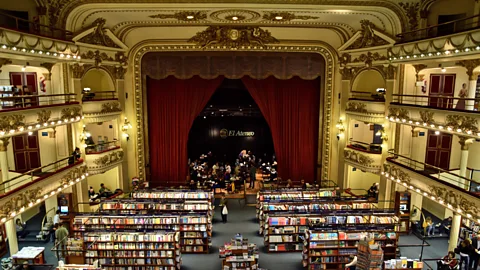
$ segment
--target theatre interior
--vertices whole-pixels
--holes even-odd
[[[0,2],[0,263],[2,269],[190,270],[239,269],[300,270],[477,269],[480,257],[480,0],[210,0],[19,0]]]

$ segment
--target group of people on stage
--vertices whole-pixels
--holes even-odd
[[[226,189],[230,192],[234,192],[237,191],[241,184],[249,180],[249,188],[251,189],[255,188],[256,174],[259,168],[263,170],[268,166],[269,172],[273,170],[273,175],[276,179],[276,161],[272,161],[273,166],[263,163],[261,159],[257,159],[251,151],[242,150],[233,164],[233,166],[228,162],[215,161],[212,153],[202,154],[198,159],[189,163],[190,177],[190,188],[195,189],[199,186]]]

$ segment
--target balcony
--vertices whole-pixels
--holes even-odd
[[[413,95],[393,94],[391,104],[421,107],[439,110],[455,111],[464,112],[478,112],[479,105],[480,103],[480,99],[476,98],[460,98],[451,96],[433,95]],[[458,102],[466,104],[464,106],[460,106],[457,108]]]
[[[85,123],[98,123],[113,120],[117,118],[122,112],[121,106],[118,101],[118,97],[116,91],[100,91],[98,92],[89,92],[83,93],[82,100],[83,104],[84,120]]]
[[[88,171],[90,175],[100,174],[105,172],[117,166],[123,162],[123,158],[124,154],[123,150],[120,146],[120,141],[112,141],[93,145],[88,145],[85,149],[85,158],[87,165]]]
[[[364,96],[356,95],[350,99],[347,103],[346,112],[350,117],[359,121],[370,123],[384,123],[385,109],[384,99],[374,99],[369,95]]]
[[[347,146],[344,150],[344,161],[348,164],[360,170],[365,172],[369,172],[377,174],[380,174],[381,170],[381,162],[382,156],[381,152],[376,151],[374,152],[370,150],[370,145],[363,143],[356,142]]]
[[[480,182],[458,175],[459,171],[457,170],[448,171],[425,163],[414,160],[406,156],[401,155],[397,154],[392,150],[388,152],[390,156],[386,160],[391,163],[412,171],[416,173],[424,176],[437,182],[455,189],[469,194],[478,197],[480,200]]]
[[[0,98],[0,135],[6,137],[14,136],[39,130],[67,124],[80,121],[82,116],[82,106],[75,100],[76,94],[59,94],[55,95],[37,95],[5,96]]]
[[[69,31],[63,29],[57,28],[51,26],[40,24],[39,22],[31,21],[1,12],[0,13],[0,27],[3,28],[29,34],[67,41],[71,41],[73,37],[73,33]]]
[[[0,191],[0,223],[4,223],[8,219],[13,218],[17,215],[49,198],[49,197],[61,192],[65,189],[86,178],[88,175],[84,162],[80,161],[71,165],[68,164],[68,157],[47,165],[21,174],[9,172],[11,178],[1,184]]]
[[[479,21],[480,15],[476,15],[470,17],[452,21],[428,27],[425,28],[399,34],[396,36],[398,41],[397,44],[405,43],[410,42],[421,40],[428,39],[450,35],[455,33],[459,33],[480,28],[480,24]]]

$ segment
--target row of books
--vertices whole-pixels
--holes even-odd
[[[115,201],[113,202],[102,202],[99,207],[101,212],[110,212],[126,210],[130,213],[134,212],[129,210],[144,210],[144,212],[149,211],[147,210],[154,211],[166,210],[175,211],[206,211],[210,210],[210,205],[209,201],[199,201],[184,203],[165,203],[141,202],[121,202]]]
[[[423,262],[416,259],[409,259],[405,257],[402,257],[399,259],[384,260],[384,269],[423,269],[424,264]]]
[[[128,259],[124,258],[119,259],[117,258],[99,258],[101,259],[97,259],[101,265],[119,265],[117,266],[124,265],[143,265],[144,267],[153,266],[174,266],[175,264],[175,260],[173,259],[160,259],[158,258],[154,259],[150,258],[135,258],[137,259],[131,258]],[[90,258],[87,258],[87,262],[88,260]]]
[[[346,204],[338,203],[326,203],[322,204],[316,203],[312,203],[308,202],[308,203],[297,204],[281,203],[261,203],[261,208],[264,212],[267,211],[269,212],[274,211],[285,211],[312,212],[322,210],[339,210],[362,209],[374,209],[374,205],[371,203],[344,203]]]
[[[332,232],[310,233],[309,236],[311,241],[328,240],[353,240],[374,239],[389,239],[394,240],[397,236],[395,232],[344,232],[340,231],[338,232]]]
[[[193,191],[189,190],[142,190],[133,192],[132,197],[136,199],[213,199],[213,193],[210,191],[205,191],[197,190]]]
[[[298,225],[304,225],[327,224],[398,224],[398,218],[394,216],[373,216],[335,216],[313,217],[268,217],[268,224],[271,226]]]
[[[141,250],[137,250],[133,251],[123,250],[108,251],[102,250],[90,250],[84,255],[87,257],[117,257],[115,258],[122,257],[146,257],[144,256],[151,257],[174,257],[174,252],[171,250],[147,250],[149,251]]]
[[[165,234],[149,233],[145,234],[141,233],[105,233],[101,234],[87,234],[83,237],[86,241],[109,242],[174,242],[176,235],[172,234]]]
[[[329,197],[333,197],[337,196],[337,190],[327,189],[328,190],[318,190],[276,190],[272,191],[264,190],[260,191],[257,195],[257,201],[276,200],[298,200],[305,199],[309,200],[314,198]]]
[[[205,215],[198,214],[200,215],[180,216],[140,216],[135,217],[127,216],[78,216],[74,218],[74,226],[97,225],[150,225],[177,224],[206,224],[208,221],[208,217]]]

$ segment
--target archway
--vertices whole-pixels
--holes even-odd
[[[113,81],[109,73],[102,69],[93,68],[87,71],[81,80],[82,92],[82,101],[99,100],[117,99],[115,86]]]
[[[381,73],[376,70],[372,69],[368,69],[361,72],[356,76],[354,81],[352,85],[352,92],[364,93],[372,95],[377,94],[377,89],[385,89],[386,83]]]

